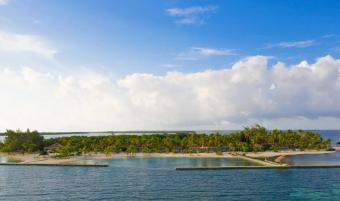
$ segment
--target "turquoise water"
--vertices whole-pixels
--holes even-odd
[[[205,165],[230,164],[236,162],[218,159],[156,158],[142,159],[138,158],[132,159],[121,159],[105,161],[112,166],[105,168],[59,167],[9,166],[0,166],[0,200],[109,200],[253,200],[257,201],[268,200],[295,200],[299,201],[322,200],[340,200],[340,169],[300,169],[278,170],[225,170],[193,171],[176,171],[172,168],[179,165]]]
[[[145,158],[141,157],[133,157],[131,158],[124,158],[109,160],[104,160],[100,162],[106,164],[112,167],[130,168],[135,169],[174,169],[177,167],[202,167],[223,166],[240,166],[255,165],[259,165],[245,160],[234,158],[189,158],[185,157],[181,158],[165,158],[149,157]]]
[[[201,158],[179,157],[167,157],[169,158],[163,157],[124,157],[108,160],[97,160],[87,159],[80,161],[75,162],[78,164],[105,164],[115,168],[120,168],[137,169],[135,170],[144,169],[157,169],[174,170],[178,167],[205,167],[228,166],[258,166],[259,164],[241,159],[235,158]]]

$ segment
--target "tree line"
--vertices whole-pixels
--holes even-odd
[[[41,135],[36,131],[32,131],[28,130],[24,132],[23,132],[19,130],[15,131],[11,130],[7,130],[5,134],[5,138],[4,142],[0,142],[0,151],[5,152],[19,152],[24,153],[26,152],[30,153],[39,151],[43,150],[43,149],[45,145],[44,137]]]
[[[228,134],[215,133],[209,134],[199,134],[195,132],[187,133],[170,134],[136,135],[121,135],[99,136],[76,136],[45,139],[36,131],[31,132],[29,130],[25,132],[8,130],[4,142],[0,144],[0,150],[4,152],[42,152],[44,148],[56,143],[62,145],[55,150],[59,155],[63,156],[93,152],[110,153],[121,153],[119,152],[134,153],[140,152],[149,153],[159,153],[166,152],[185,153],[208,152],[215,152],[220,153],[226,151],[236,151],[249,152],[289,150],[326,150],[331,149],[331,141],[328,139],[323,139],[319,133],[299,130],[295,131],[291,130],[268,130],[260,125],[256,125],[251,127],[246,127],[242,130]]]

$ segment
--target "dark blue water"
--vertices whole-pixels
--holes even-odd
[[[316,132],[319,132],[322,137],[326,139],[331,139],[333,145],[334,145],[338,142],[340,142],[340,130],[320,130]]]
[[[256,200],[260,201],[267,200],[304,200],[308,201],[315,200],[340,200],[340,169],[323,169],[267,170],[247,170],[193,171],[177,171],[170,169],[142,169],[113,167],[107,168],[52,167],[46,167],[0,166],[0,200]]]

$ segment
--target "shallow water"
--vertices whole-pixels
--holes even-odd
[[[173,157],[168,158],[150,157],[132,157],[128,158],[126,157],[124,158],[115,159],[109,160],[102,160],[101,163],[107,164],[112,167],[118,167],[142,169],[174,169],[177,167],[203,167],[224,166],[241,166],[254,165],[258,165],[258,164],[244,160],[236,158],[205,158]]]

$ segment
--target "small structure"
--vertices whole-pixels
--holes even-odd
[[[49,154],[51,153],[55,153],[57,149],[62,147],[64,146],[59,143],[55,143],[49,146],[44,148],[44,151]]]

